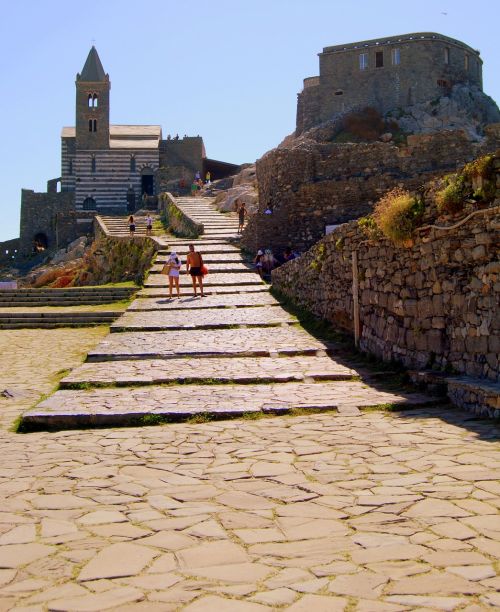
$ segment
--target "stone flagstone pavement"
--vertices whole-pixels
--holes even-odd
[[[474,612],[500,607],[498,568],[500,553],[500,461],[497,426],[445,406],[415,408],[403,413],[359,412],[357,407],[381,402],[385,391],[353,379],[353,370],[327,355],[328,347],[291,323],[276,327],[242,329],[224,328],[199,332],[210,336],[210,355],[204,356],[189,337],[193,330],[118,332],[106,336],[91,354],[110,361],[88,361],[64,377],[63,386],[83,384],[83,389],[61,389],[35,409],[72,417],[95,410],[104,414],[140,408],[164,411],[170,402],[197,414],[230,398],[229,404],[250,413],[260,402],[279,412],[295,402],[330,402],[328,413],[225,421],[169,424],[163,427],[137,427],[14,434],[5,427],[0,432],[2,463],[0,467],[0,609],[21,612],[115,610],[126,611],[249,612],[271,610],[349,612],[460,610]],[[35,390],[46,392],[56,371],[78,361],[75,345],[84,346],[82,329],[35,332],[1,332],[0,370],[10,385],[27,394],[16,399],[0,398],[2,412],[13,417],[32,403]],[[137,312],[184,312],[164,305],[165,294],[153,297],[145,290],[138,302],[152,307]],[[206,298],[211,310],[230,296],[238,301],[247,292],[238,290]],[[190,384],[161,386],[174,375],[187,377]],[[390,393],[402,402],[424,402],[424,397]],[[43,361],[33,357],[45,346],[53,348]],[[260,307],[258,301],[235,311]],[[99,330],[87,330],[95,343]],[[99,388],[113,382],[127,386]],[[200,201],[208,217],[212,208]]]

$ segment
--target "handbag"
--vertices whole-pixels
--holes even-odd
[[[171,269],[171,264],[167,262],[168,263],[165,263],[162,269],[161,273],[164,274],[168,275]]]

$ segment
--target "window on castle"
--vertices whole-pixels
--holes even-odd
[[[361,53],[359,56],[359,66],[360,70],[364,70],[368,68],[368,53]]]
[[[98,98],[97,94],[93,94],[93,99],[92,97],[93,103],[93,107],[97,108],[98,106]]]
[[[90,109],[93,105],[93,101],[92,94],[88,94],[88,106]]]
[[[445,48],[444,51],[444,62],[445,64],[449,64],[450,62],[450,50],[449,48]]]
[[[92,121],[92,130],[93,132],[97,132],[97,121],[98,120],[94,119]]]
[[[130,161],[130,170],[131,172],[135,172],[136,170],[136,160],[135,156],[131,156]]]
[[[92,156],[91,161],[91,172],[94,173],[96,172],[96,161],[95,156]]]
[[[467,54],[465,54],[464,59],[464,67],[465,71],[468,71],[469,69],[469,55]]]
[[[399,65],[400,63],[400,49],[398,48],[393,48],[391,51],[391,59],[392,65]]]
[[[88,123],[89,127],[89,132],[92,132],[92,119],[89,119]]]
[[[377,53],[376,51],[375,61],[375,65],[378,69],[378,67],[383,67],[384,63],[383,51],[378,51]]]

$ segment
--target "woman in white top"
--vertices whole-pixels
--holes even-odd
[[[180,297],[179,278],[180,271],[181,265],[181,261],[175,252],[171,252],[171,253],[167,262],[169,283],[169,298],[172,299],[172,294],[173,286],[175,285],[177,292],[177,297]]]

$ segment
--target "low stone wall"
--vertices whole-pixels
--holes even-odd
[[[413,368],[430,367],[495,380],[499,378],[500,326],[499,310],[500,282],[500,263],[498,259],[498,231],[500,227],[499,198],[491,208],[477,211],[454,229],[420,228],[411,247],[397,247],[387,239],[369,240],[356,221],[342,225],[300,257],[272,271],[273,287],[301,307],[349,332],[354,332],[353,301],[353,252],[357,254],[357,266],[360,333],[359,348],[387,361],[394,360]]]
[[[159,200],[159,211],[163,220],[168,226],[170,231],[176,235],[189,238],[196,238],[204,233],[204,227],[202,223],[196,222],[192,219],[178,207],[175,199],[170,193],[166,192],[160,195]]]
[[[260,248],[272,248],[273,252],[280,252],[287,246],[302,252],[324,236],[326,226],[344,223],[368,214],[382,194],[397,185],[413,191],[430,179],[455,170],[465,162],[485,153],[495,151],[500,145],[500,125],[493,125],[486,129],[486,137],[482,143],[473,143],[463,131],[445,131],[434,134],[408,136],[408,145],[399,147],[392,143],[342,144],[299,139],[286,146],[281,146],[269,152],[257,161],[256,168],[259,197],[258,211],[251,216],[242,236],[242,246],[253,252]]]

